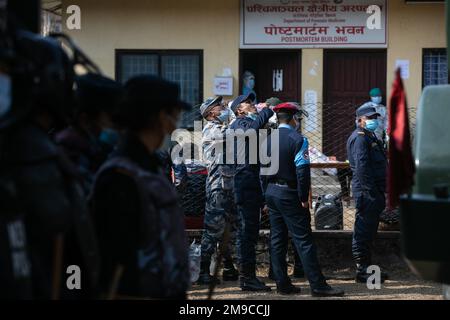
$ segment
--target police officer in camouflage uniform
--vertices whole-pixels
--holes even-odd
[[[224,258],[224,267],[222,276],[224,281],[234,281],[238,280],[238,273],[234,266],[232,256],[233,249],[232,246],[235,235],[237,219],[237,212],[235,207],[233,190],[234,168],[233,164],[226,164],[226,152],[225,142],[231,111],[222,104],[222,96],[215,98],[209,98],[201,105],[200,110],[201,115],[208,121],[203,130],[203,135],[202,142],[204,157],[208,167],[208,174],[206,184],[206,202],[204,222],[204,231],[201,246],[201,265],[200,276],[198,282],[200,284],[208,284],[212,281],[209,271],[211,260],[211,256],[214,252],[217,246],[222,240],[224,236],[224,232],[227,227],[230,233],[229,239],[224,248],[222,253]]]

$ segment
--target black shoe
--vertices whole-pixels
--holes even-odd
[[[294,268],[294,270],[292,276],[292,277],[297,279],[301,279],[305,278],[305,274],[303,269],[299,268]]]
[[[341,297],[345,295],[344,290],[336,288],[332,288],[331,286],[327,285],[322,288],[312,289],[311,290],[311,295],[314,297]]]
[[[222,278],[224,282],[227,281],[237,281],[239,278],[239,273],[233,266],[232,268],[228,268],[224,267],[223,269]]]
[[[241,276],[240,279],[240,286],[243,292],[244,291],[264,291],[268,292],[272,289],[264,283],[264,282],[260,280],[255,276],[251,277],[247,277]]]
[[[220,284],[220,280],[217,278],[212,277],[209,273],[201,273],[199,276],[199,278],[196,283],[196,284],[201,285],[209,285],[214,279],[215,283],[216,284]]]
[[[292,295],[299,294],[301,293],[301,289],[291,284],[290,285],[277,287],[277,292],[282,295]]]

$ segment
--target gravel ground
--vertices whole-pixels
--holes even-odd
[[[421,280],[407,270],[389,271],[390,279],[383,284],[381,290],[370,290],[363,284],[356,284],[351,278],[351,270],[341,270],[336,272],[325,272],[325,275],[329,277],[328,283],[333,286],[339,287],[345,290],[345,296],[340,298],[327,298],[338,300],[442,300],[442,285]],[[268,293],[250,293],[241,291],[238,282],[230,282],[217,286],[215,292],[213,299],[220,300],[303,300],[319,299],[311,297],[308,283],[304,279],[297,280],[293,279],[294,284],[298,286],[302,289],[302,294],[291,296],[284,296],[276,294],[276,287],[274,282],[264,277],[264,272],[259,272],[266,284],[272,287],[272,292]],[[189,293],[189,299],[206,299],[208,290],[206,286],[194,285]]]

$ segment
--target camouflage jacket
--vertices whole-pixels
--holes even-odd
[[[202,140],[203,158],[207,166],[208,174],[206,185],[207,193],[216,190],[233,190],[233,182],[235,167],[233,164],[226,164],[226,160],[231,161],[233,160],[233,155],[227,155],[226,140],[228,125],[215,121],[208,121],[203,130]]]

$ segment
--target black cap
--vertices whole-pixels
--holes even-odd
[[[89,114],[96,114],[102,111],[109,112],[115,112],[115,107],[121,98],[122,90],[123,89],[121,84],[109,78],[98,74],[89,73],[84,75],[76,77],[77,90],[76,95],[78,99],[78,110],[83,111]]]
[[[356,112],[357,119],[358,118],[365,116],[368,117],[375,115],[376,115],[380,116],[381,115],[377,112],[375,107],[369,106],[363,106],[359,108],[358,108]]]
[[[163,79],[159,77],[148,75],[140,75],[132,78],[126,82],[124,89],[124,95],[123,102],[120,107],[118,115],[120,123],[129,128],[137,129],[141,129],[147,126],[151,117],[164,109],[168,111],[178,108],[185,110],[191,110],[191,105],[180,100],[180,89],[178,84]]]
[[[147,75],[140,75],[132,78],[125,83],[125,98],[134,102],[150,105],[156,112],[161,109],[178,107],[184,110],[191,110],[191,105],[180,100],[180,89],[178,84],[163,79],[159,77]]]
[[[248,100],[254,101],[256,98],[255,94],[250,92],[246,95],[242,95],[237,97],[232,103],[231,106],[231,110],[234,112],[236,112],[236,108],[242,103]]]

